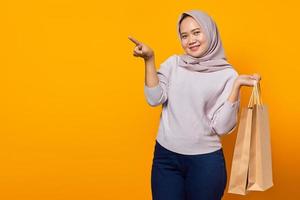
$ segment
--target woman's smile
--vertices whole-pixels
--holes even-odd
[[[189,47],[192,51],[197,51],[199,49],[200,45],[197,45]]]

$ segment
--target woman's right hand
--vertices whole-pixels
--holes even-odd
[[[137,57],[141,57],[145,59],[146,60],[148,60],[154,57],[154,53],[152,49],[148,46],[145,44],[140,42],[134,38],[130,36],[128,38],[137,46],[134,48],[133,55]]]

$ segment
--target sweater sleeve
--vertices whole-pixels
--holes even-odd
[[[238,75],[236,72],[231,78],[229,78],[225,85],[224,89],[218,99],[215,105],[217,107],[211,115],[210,113],[210,125],[212,132],[221,136],[223,135],[232,133],[236,127],[236,126],[238,119],[238,114],[240,103],[240,94],[238,94],[238,98],[237,101],[233,102],[233,103],[227,100],[232,90],[235,79]]]
[[[172,65],[172,61],[174,57],[171,56],[161,64],[159,70],[157,70],[157,74],[159,81],[158,85],[157,85],[153,87],[148,87],[145,83],[144,86],[144,93],[147,101],[150,106],[157,106],[162,104],[166,102],[168,97],[168,88],[170,72],[170,69]]]

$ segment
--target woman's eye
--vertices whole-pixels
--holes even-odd
[[[193,32],[195,33],[195,35],[201,34],[200,33],[200,31]]]
[[[182,39],[184,39],[188,36],[184,35],[183,34]]]

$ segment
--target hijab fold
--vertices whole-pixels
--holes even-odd
[[[179,66],[184,67],[188,69],[193,71],[206,72],[213,72],[221,70],[228,68],[232,68],[232,66],[228,63],[226,58],[218,29],[216,24],[213,19],[209,15],[202,11],[196,10],[191,10],[182,13],[179,18],[177,22],[177,32],[181,41],[180,30],[180,22],[182,18],[186,15],[193,17],[198,24],[202,27],[206,36],[208,44],[208,48],[205,50],[204,54],[200,57],[194,57],[190,55],[186,54],[179,55]]]

